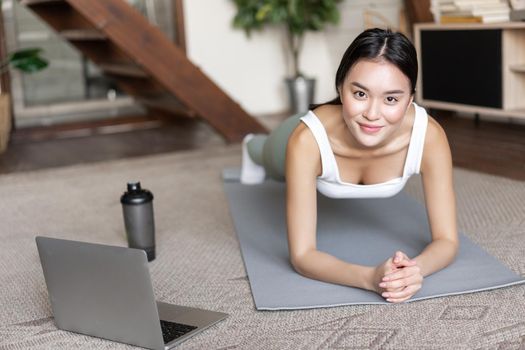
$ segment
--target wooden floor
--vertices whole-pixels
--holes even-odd
[[[445,129],[450,145],[455,166],[514,179],[525,181],[525,124],[482,121],[476,123],[471,119],[449,116],[447,117],[436,118]]]
[[[9,173],[85,163],[149,155],[175,151],[191,150],[212,145],[225,145],[225,141],[217,133],[204,123],[196,120],[184,119],[176,119],[168,120],[160,118],[139,116],[139,117],[120,118],[116,121],[105,121],[93,123],[88,127],[79,123],[45,129],[37,128],[16,130],[12,135],[9,146],[6,152],[0,156],[0,173]]]
[[[152,117],[131,117],[110,122],[99,122],[89,128],[78,124],[49,129],[26,129],[14,131],[8,151],[0,156],[0,173],[9,173],[100,161],[162,153],[195,149],[210,146],[227,144],[212,128],[197,120],[169,120]],[[445,129],[451,146],[454,162],[456,166],[525,181],[525,125],[487,121],[483,120],[477,125],[473,119],[461,118],[444,112],[434,111],[433,114]],[[275,116],[273,120],[260,120],[268,126],[276,123]]]

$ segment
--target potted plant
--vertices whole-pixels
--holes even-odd
[[[290,94],[290,99],[293,112],[297,113],[308,111],[308,105],[312,103],[315,83],[315,79],[307,79],[299,67],[299,60],[305,33],[309,31],[320,31],[328,24],[335,24],[339,23],[340,13],[337,5],[343,0],[233,0],[236,6],[237,12],[233,19],[233,26],[244,30],[249,37],[252,30],[259,30],[268,25],[283,26],[286,32],[288,49],[292,59],[293,76],[286,79],[287,84]]]
[[[19,70],[25,73],[31,73],[39,71],[47,67],[48,63],[45,59],[40,56],[41,49],[29,48],[15,51],[0,60],[0,76],[7,74],[10,66]],[[11,116],[10,94],[0,91],[0,153],[2,153],[6,150],[12,125]]]

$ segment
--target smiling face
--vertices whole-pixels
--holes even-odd
[[[351,135],[358,147],[370,148],[379,147],[387,143],[402,124],[407,110],[413,99],[409,79],[394,65],[384,60],[371,60],[361,59],[349,71],[339,91],[342,104],[342,115]]]

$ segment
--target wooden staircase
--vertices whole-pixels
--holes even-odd
[[[20,0],[21,4],[27,6],[92,61],[101,68],[106,75],[112,77],[123,91],[132,96],[147,108],[159,112],[180,115],[198,116],[204,119],[230,142],[238,142],[248,133],[266,133],[265,128],[248,114],[186,57],[185,53],[174,44],[157,28],[149,23],[146,18],[123,0]]]

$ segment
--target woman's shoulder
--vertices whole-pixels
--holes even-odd
[[[299,123],[296,128],[292,132],[288,141],[288,147],[298,148],[311,147],[316,144],[315,138],[313,134],[309,128],[305,123]]]
[[[290,135],[287,146],[288,150],[305,155],[318,153],[319,151],[316,138],[313,131],[309,127],[306,122],[300,122],[295,128]],[[320,119],[318,114],[314,113],[319,109],[317,108],[309,112],[306,116],[313,113],[316,118]]]
[[[425,146],[429,145],[430,146],[442,143],[444,141],[446,141],[446,134],[443,128],[436,119],[428,114],[427,115],[428,122],[425,139]]]
[[[321,123],[325,130],[327,131],[332,128],[334,123],[339,118],[335,118],[335,116],[340,115],[341,106],[335,105],[325,104],[317,107],[308,112],[304,117],[312,116],[316,117]],[[300,142],[311,143],[313,140],[316,146],[316,142],[312,131],[306,124],[308,123],[299,123],[298,127],[294,131],[292,135],[295,141],[303,140]]]
[[[286,164],[291,166],[296,169],[301,169],[300,174],[305,175],[311,172],[312,176],[313,176],[319,173],[321,164],[320,159],[320,151],[313,133],[305,123],[299,123],[290,136],[288,140],[286,154]]]
[[[327,123],[332,120],[337,119],[333,117],[336,116],[340,115],[342,106],[340,105],[326,104],[324,104],[319,106],[312,110],[312,111],[323,124]]]
[[[428,122],[423,151],[422,168],[422,172],[436,166],[441,166],[441,162],[445,161],[448,162],[450,157],[450,148],[446,134],[442,126],[434,118],[428,115]]]

